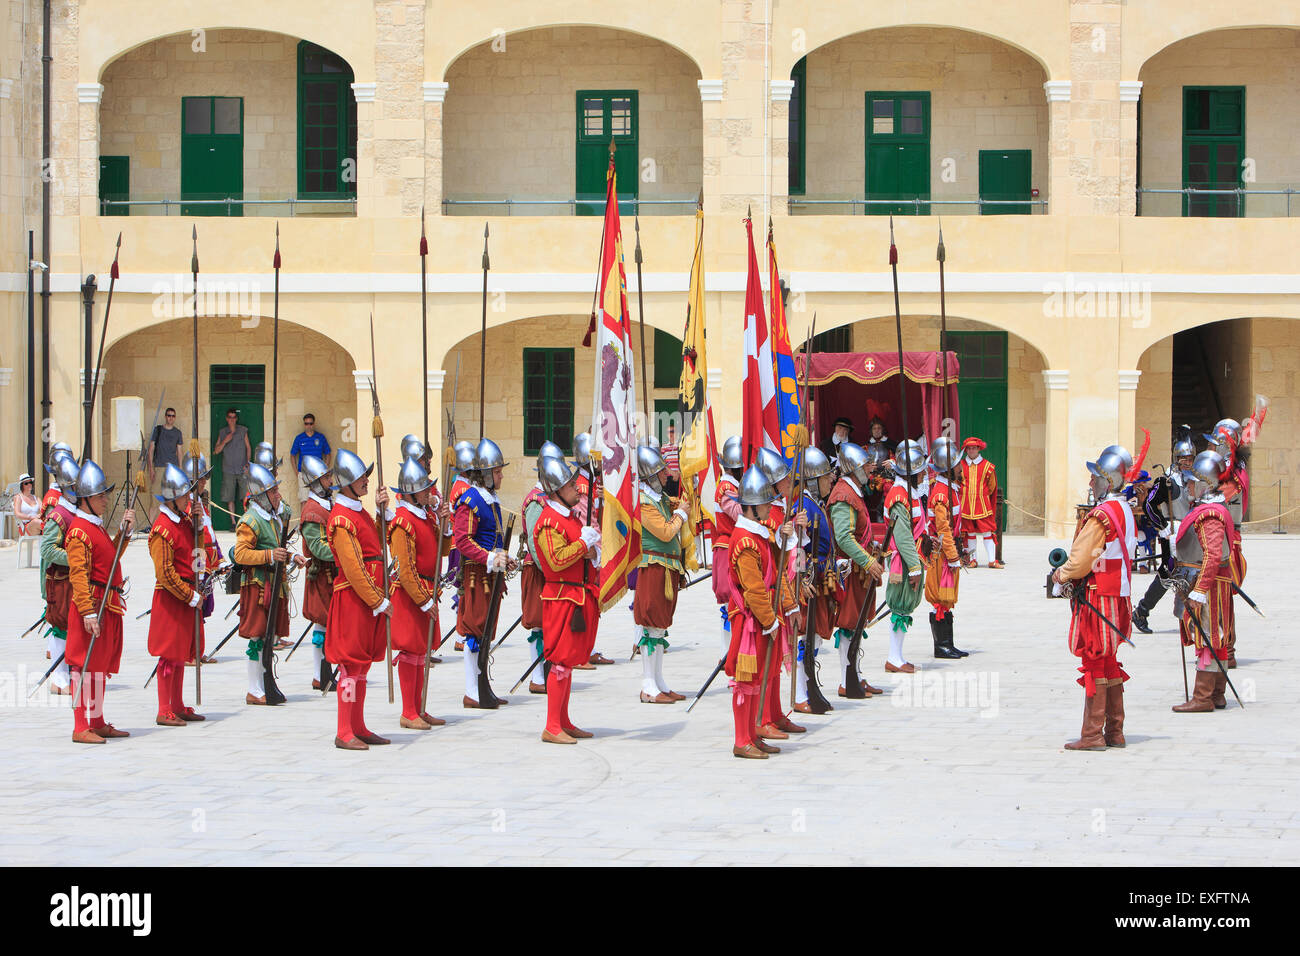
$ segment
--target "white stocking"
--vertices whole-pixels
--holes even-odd
[[[985,537],[985,545],[986,551],[990,564],[996,560],[996,540],[994,535],[990,534]]]
[[[978,556],[977,545],[981,536],[972,534],[968,536],[968,546],[967,551],[971,561],[974,565],[978,566]]]
[[[71,687],[71,681],[69,668],[66,657],[55,670],[51,679],[55,686],[65,690]],[[56,660],[61,656],[65,654],[66,640],[50,634],[47,645],[52,658]]]
[[[652,697],[656,696],[660,693],[655,673],[655,656],[652,646],[647,645],[642,647],[643,674],[642,693]],[[654,636],[653,632],[648,629],[650,636]]]
[[[796,671],[796,692],[795,697],[796,703],[807,703],[808,699],[807,678],[803,663],[795,660],[794,664]],[[805,646],[804,654],[808,655],[814,652]]]
[[[477,658],[477,652],[471,651],[467,642],[463,650],[465,685],[465,696],[477,702],[478,696],[478,676],[479,672]]]
[[[671,690],[666,683],[663,674],[663,665],[665,654],[665,648],[662,646],[657,646],[654,656],[654,674],[657,687],[660,693],[667,693]],[[664,629],[659,629],[655,636],[662,638],[666,632]]]
[[[839,671],[839,685],[847,687],[849,656],[849,650],[850,638],[846,635],[841,635],[838,648],[840,668]]]
[[[264,678],[264,670],[261,662],[249,660],[247,663],[248,681],[248,693],[255,697],[265,697]]]
[[[890,649],[888,661],[896,667],[900,667],[906,662],[902,652],[903,641],[906,633],[904,629],[897,628],[891,631],[890,642]]]

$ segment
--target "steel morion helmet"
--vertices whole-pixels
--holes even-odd
[[[75,503],[77,495],[76,490],[79,468],[78,464],[70,454],[64,454],[57,459],[51,473],[62,494],[68,497]]]
[[[503,467],[507,464],[498,445],[490,439],[484,438],[478,444],[475,449],[473,461],[473,471],[478,477],[478,483],[484,488],[490,491],[495,489],[495,481],[492,473],[495,468]]]
[[[368,477],[374,466],[366,466],[362,460],[354,453],[345,449],[341,449],[336,452],[333,470],[335,490],[349,486],[364,477]]]
[[[819,449],[809,445],[803,451],[802,471],[804,480],[814,480],[833,473],[833,467],[825,454]]]
[[[739,436],[730,436],[725,440],[720,457],[720,463],[723,468],[729,470],[734,469],[738,470],[744,468],[741,452],[741,440]]]
[[[1119,453],[1125,450],[1118,446],[1111,446],[1102,451],[1095,462],[1088,462],[1087,467],[1093,477],[1089,484],[1097,500],[1103,498],[1109,494],[1118,493],[1123,486],[1126,471],[1131,465],[1131,459],[1127,460]]]
[[[1180,432],[1179,436],[1172,446],[1172,459],[1176,462],[1178,458],[1187,457],[1193,457],[1197,454],[1189,426],[1184,425],[1180,427]]]
[[[539,457],[537,467],[540,483],[544,491],[550,496],[555,498],[563,487],[574,481],[577,476],[578,472],[568,464],[562,456]]]
[[[211,468],[206,459],[201,455],[195,456],[187,454],[183,461],[183,471],[192,482],[197,482],[206,479],[211,472]]]
[[[78,500],[90,497],[99,494],[109,494],[116,484],[109,484],[106,476],[98,464],[87,458],[79,468],[75,482],[75,494]]]
[[[756,506],[775,503],[780,499],[772,485],[760,467],[756,464],[750,466],[743,474],[740,481],[737,499],[742,506]]]
[[[658,476],[665,469],[666,465],[661,453],[658,449],[650,445],[643,444],[638,446],[637,453],[637,470],[639,478],[651,488],[658,492],[662,492],[662,486]]]
[[[160,484],[160,493],[154,496],[159,502],[166,503],[187,495],[190,491],[194,483],[187,474],[173,463],[168,463],[165,468],[164,474]]]
[[[962,450],[951,438],[941,437],[936,440],[929,457],[930,463],[938,472],[946,474],[959,464],[963,456]]]
[[[76,459],[70,446],[64,442],[59,442],[51,446],[46,467],[47,472],[52,475],[56,474],[57,465],[58,459],[65,456]]]
[[[790,468],[784,456],[768,448],[759,448],[756,458],[755,463],[773,486],[790,475]]]
[[[846,441],[840,444],[838,451],[838,460],[841,473],[847,475],[864,488],[869,477],[868,470],[872,464],[868,452],[856,443]]]
[[[1192,471],[1195,481],[1206,486],[1209,491],[1216,490],[1226,470],[1226,460],[1218,453],[1211,451],[1200,452],[1193,462]]]
[[[454,447],[455,469],[462,474],[473,470],[474,448],[473,443],[467,440],[457,441]]]
[[[1229,439],[1235,445],[1240,443],[1242,432],[1242,427],[1238,421],[1228,418],[1217,421],[1208,439],[1216,444],[1224,444],[1224,438]]]
[[[426,451],[426,447],[423,441],[414,434],[409,434],[404,436],[401,442],[401,452],[403,459],[408,458],[422,459],[425,455]]]
[[[1123,483],[1123,476],[1127,474],[1133,467],[1133,458],[1131,452],[1123,446],[1119,445],[1110,445],[1105,448],[1099,456],[1098,463],[1103,456],[1112,453],[1117,454],[1124,464],[1121,471],[1121,480],[1114,490],[1118,491]]]
[[[264,441],[259,443],[254,449],[251,461],[274,473],[282,463],[283,459],[277,459],[273,448],[270,442]]]
[[[278,480],[272,472],[261,465],[254,462],[248,465],[248,479],[247,486],[250,499],[269,512],[274,513],[276,509],[272,506],[266,493],[279,485]]]
[[[574,464],[580,467],[588,465],[591,461],[591,456],[593,444],[593,438],[590,432],[583,431],[574,437],[572,456],[574,460]]]
[[[300,459],[300,472],[309,490],[322,497],[328,498],[330,494],[330,470],[321,459],[313,455],[305,454]]]
[[[927,457],[923,446],[920,442],[913,440],[903,440],[897,447],[895,455],[895,471],[899,474],[909,477],[922,474],[925,469]]]
[[[538,467],[543,458],[563,458],[564,456],[562,451],[558,445],[548,440],[543,442],[537,456]]]
[[[406,457],[399,468],[398,485],[391,490],[403,495],[414,495],[431,487],[433,482],[428,473],[416,456]]]

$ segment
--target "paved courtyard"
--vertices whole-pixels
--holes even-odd
[[[1132,679],[1127,685],[1127,750],[1076,754],[1060,747],[1079,732],[1082,696],[1065,642],[1067,604],[1043,596],[1048,539],[1007,538],[1007,570],[963,574],[955,635],[970,657],[961,662],[933,662],[924,615],[904,648],[921,671],[904,682],[883,674],[884,631],[872,634],[864,649],[865,676],[888,694],[861,702],[834,698],[834,650],[823,670],[835,711],[801,720],[810,729],[766,762],[735,760],[727,691],[719,681],[688,718],[685,703],[656,707],[638,702],[640,662],[630,663],[631,613],[622,605],[602,619],[598,647],[618,664],[576,674],[573,718],[597,737],[569,748],[542,744],[545,698],[518,693],[496,713],[461,710],[462,667],[452,654],[432,675],[428,708],[448,725],[422,734],[397,727],[400,705],[387,703],[383,666],[373,668],[367,722],[394,744],[359,754],[334,749],[335,702],[309,690],[311,656],[304,648],[279,673],[290,702],[278,708],[245,707],[244,643],[235,638],[203,675],[205,724],[157,728],[144,619],[153,581],[143,538],[133,543],[125,561],[133,582],[122,673],[109,684],[107,718],[133,735],[97,748],[73,745],[67,698],[25,697],[46,666],[43,641],[16,636],[42,612],[35,570],[14,568],[14,550],[0,550],[0,746],[9,774],[0,795],[0,863],[15,864],[757,864],[1294,864],[1300,861],[1300,810],[1295,707],[1300,665],[1293,648],[1294,577],[1300,539],[1262,534],[1247,537],[1248,590],[1270,616],[1262,620],[1239,603],[1239,668],[1231,676],[1247,704],[1210,715],[1173,715],[1183,691],[1169,598],[1152,615],[1158,630],[1120,655]],[[717,659],[719,617],[707,584],[682,595],[664,671],[675,691],[694,693]],[[493,684],[504,694],[527,663],[528,645],[517,629],[496,657]],[[223,635],[220,619],[234,599],[221,594],[209,629]],[[513,620],[519,601],[511,595],[502,619]]]

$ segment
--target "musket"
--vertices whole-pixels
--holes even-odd
[[[504,643],[506,639],[521,622],[522,620],[522,612],[510,626],[505,633],[492,647],[492,652],[495,652]]]
[[[1234,582],[1231,586],[1234,593],[1241,597],[1260,617],[1266,617],[1262,611],[1254,601]]]
[[[823,714],[833,709],[822,693],[818,679],[814,656],[814,642],[816,638],[816,619],[819,602],[822,598],[816,574],[822,527],[819,521],[813,530],[812,564],[809,578],[814,590],[807,603],[804,639],[804,658],[803,665],[806,679],[809,709],[815,714]]]
[[[43,611],[36,621],[21,634],[19,639],[25,638],[27,634],[31,633],[34,630],[39,627],[41,623],[45,621],[47,612]]]
[[[286,664],[290,660],[294,653],[300,645],[314,625],[314,622],[309,621],[307,626],[302,632],[287,655],[286,656]]]
[[[502,702],[491,689],[488,672],[492,642],[495,631],[505,579],[505,568],[494,572],[482,635],[479,639],[478,658],[478,704],[481,709],[497,709]],[[516,514],[511,513],[507,521],[502,550],[508,555],[513,532]]]
[[[116,243],[114,258],[110,270],[110,281],[104,315],[101,327],[101,333],[93,378],[91,380],[91,392],[85,412],[86,432],[83,443],[83,462],[89,454],[91,446],[91,423],[96,400],[109,319],[113,298],[115,283],[119,276],[119,259],[122,234],[120,231]]]
[[[369,384],[372,400],[372,434],[375,439],[376,449],[375,466],[377,483],[384,488],[382,458],[382,437],[384,432],[376,386],[375,353],[372,312],[369,325],[372,366]],[[387,601],[390,591],[389,555],[387,537],[387,521],[385,509],[381,507],[378,512],[383,574],[383,597]],[[385,613],[384,618],[386,642],[386,651],[385,656],[387,675],[389,704],[394,702],[394,683],[392,661],[391,615]]]
[[[1222,661],[1218,656],[1209,637],[1199,619],[1199,612],[1188,607],[1186,616],[1192,623],[1204,642],[1204,646],[1209,649],[1211,655],[1224,677],[1228,686],[1232,691],[1240,707],[1244,710],[1244,705],[1233,684]]]

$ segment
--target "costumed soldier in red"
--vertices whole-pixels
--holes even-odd
[[[1098,751],[1125,746],[1123,684],[1128,678],[1117,658],[1119,642],[1131,635],[1131,572],[1136,543],[1136,521],[1121,493],[1130,456],[1122,447],[1110,446],[1093,462],[1088,462],[1091,491],[1098,504],[1090,511],[1076,533],[1067,561],[1053,573],[1053,581],[1081,589],[1090,607],[1079,601],[1073,602],[1068,648],[1081,660],[1079,684],[1086,690],[1081,737],[1065,744],[1065,749]],[[1120,633],[1102,619],[1103,615]]]
[[[582,522],[576,508],[578,503],[577,472],[560,457],[539,457],[538,475],[547,500],[533,523],[534,558],[545,579],[541,595],[543,626],[543,653],[546,664],[547,722],[540,739],[548,743],[569,744],[594,735],[575,726],[569,714],[573,669],[589,661],[598,631],[599,607],[597,603],[600,530]]]
[[[547,458],[564,458],[561,449],[552,441],[544,441],[537,457],[538,480],[523,498],[519,511],[523,518],[522,540],[524,551],[520,574],[521,606],[521,625],[530,632],[528,640],[532,647],[534,661],[543,655],[542,607],[542,591],[545,581],[542,571],[537,565],[534,549],[534,537],[535,523],[546,503],[547,495],[540,479],[542,459]],[[530,693],[543,694],[547,692],[544,673],[539,668],[534,670],[529,686]],[[578,662],[589,666],[588,661]]]
[[[223,553],[216,538],[209,505],[204,496],[211,469],[203,455],[186,454],[181,469],[193,484],[190,495],[184,499],[185,517],[191,520],[193,503],[197,501],[202,515],[203,539],[202,543],[205,553],[204,573],[206,580],[212,580],[227,569]],[[215,604],[211,588],[204,587],[205,595],[202,605],[204,621],[214,612]],[[216,659],[205,655],[203,659],[204,665],[216,663]],[[191,659],[188,664],[194,664]]]
[[[396,657],[402,700],[400,726],[407,729],[426,730],[445,724],[444,720],[425,713],[421,707],[428,666],[426,654],[440,643],[437,598],[440,557],[445,554],[450,535],[439,541],[443,525],[435,502],[434,481],[417,458],[407,457],[401,466],[395,491],[399,496],[398,506],[388,526],[390,553],[397,562],[398,574],[392,585],[392,644]]]
[[[734,727],[733,756],[747,759],[766,759],[769,754],[779,752],[779,748],[766,742],[758,727],[762,718],[761,685],[765,660],[772,647],[784,640],[781,618],[797,614],[798,608],[788,590],[783,588],[782,613],[779,617],[772,603],[776,584],[776,559],[768,522],[771,506],[781,499],[759,467],[755,465],[746,469],[741,478],[738,499],[742,512],[731,532],[727,557],[732,580],[731,609],[731,640],[724,666],[733,695],[732,700]],[[768,681],[779,680],[779,674],[770,668]]]
[[[448,505],[453,515],[463,493],[471,487],[469,476],[473,468],[475,444],[467,440],[461,440],[455,443],[453,450],[455,473],[448,490]],[[452,605],[455,610],[459,608],[459,593],[463,585],[460,553],[453,538],[453,545],[448,556],[448,573],[454,575],[454,586],[457,593],[452,596]],[[464,648],[463,642],[458,639],[454,641],[454,652],[461,653]]]
[[[766,523],[771,532],[774,547],[789,551],[785,566],[786,582],[782,589],[783,594],[794,591],[795,554],[798,550],[800,537],[808,528],[808,515],[795,501],[795,513],[787,519],[784,503],[791,498],[793,474],[784,456],[768,448],[759,448],[754,462],[777,493],[778,501],[770,508]],[[775,644],[771,679],[768,683],[767,697],[762,706],[762,722],[759,735],[768,739],[785,739],[792,733],[804,733],[807,729],[791,721],[784,711],[781,675],[784,669],[794,666],[786,641]],[[792,594],[792,601],[797,608],[797,595]]]
[[[640,697],[642,703],[671,704],[684,699],[684,695],[671,691],[663,676],[663,656],[668,646],[667,635],[674,616],[682,578],[684,573],[682,533],[689,516],[664,489],[663,483],[667,478],[667,466],[660,451],[652,446],[643,444],[637,447],[637,468],[640,481],[639,517],[642,528],[641,556],[633,605],[634,622],[642,633],[637,645],[643,649],[643,674]]]
[[[731,644],[731,627],[728,610],[731,594],[731,583],[727,555],[731,531],[742,511],[738,502],[739,481],[743,471],[743,462],[741,456],[741,440],[739,436],[730,436],[724,443],[720,456],[721,472],[715,484],[715,508],[711,584],[722,617],[721,640],[721,656],[724,660]]]
[[[101,744],[105,739],[127,737],[130,733],[116,729],[104,719],[106,679],[119,670],[123,647],[123,616],[126,608],[122,596],[123,572],[120,562],[113,566],[118,547],[125,551],[133,528],[135,514],[130,508],[124,513],[116,539],[110,538],[104,527],[104,517],[112,488],[100,467],[88,458],[81,464],[75,487],[77,512],[69,527],[65,541],[72,594],[67,633],[66,658],[71,671],[74,691],[74,743]]]
[[[192,480],[174,464],[167,463],[161,482],[158,513],[149,532],[148,547],[154,566],[155,584],[148,636],[148,652],[159,659],[156,677],[158,701],[157,724],[161,726],[183,726],[188,722],[206,719],[182,702],[185,662],[196,654],[195,611],[203,597],[194,559],[200,551],[196,543],[192,519],[186,513],[186,500],[194,486]],[[203,653],[204,635],[201,614],[198,629],[198,653]]]
[[[302,502],[300,516],[301,549],[307,561],[302,601],[302,615],[312,623],[313,675],[311,687],[316,690],[333,689],[330,666],[324,655],[325,634],[336,569],[326,530],[329,514],[333,506],[330,491],[331,471],[319,457],[304,453],[300,462],[300,471],[307,493]]]
[[[850,660],[849,652],[855,628],[864,604],[869,605],[866,615],[868,620],[875,614],[876,587],[883,577],[883,563],[868,549],[873,538],[865,491],[871,478],[876,454],[852,442],[844,442],[839,447],[839,477],[828,499],[828,510],[836,548],[837,566],[846,566],[847,575],[839,592],[834,637],[839,656],[838,696],[845,697]],[[860,686],[866,696],[880,695],[884,692],[860,678]],[[853,662],[859,674],[858,661]]]
[[[41,593],[46,603],[46,659],[64,658],[51,677],[52,695],[68,695],[72,693],[71,680],[66,653],[66,642],[72,596],[66,548],[66,534],[77,513],[75,489],[79,466],[66,447],[57,447],[51,452],[52,463],[45,468],[55,478],[51,490],[59,490],[53,505],[45,512],[40,549],[41,561]]]
[[[338,666],[336,748],[350,750],[366,750],[369,746],[390,744],[389,740],[369,731],[363,718],[368,672],[373,663],[384,659],[386,651],[386,618],[392,606],[382,587],[384,573],[379,517],[367,514],[361,499],[367,493],[373,464],[366,466],[357,455],[343,448],[336,452],[334,466],[335,492],[326,530],[337,571],[326,629],[325,657]],[[375,492],[376,508],[384,509],[390,521],[396,516],[387,509],[388,491],[381,486]]]
[[[489,606],[491,586],[489,576],[498,571],[512,571],[518,564],[503,550],[503,530],[500,505],[496,492],[500,485],[506,463],[498,445],[485,437],[474,450],[473,469],[465,472],[472,485],[457,499],[453,519],[455,540],[461,563],[461,587],[457,609],[457,631],[467,639],[463,642],[465,691],[462,703],[465,708],[475,709],[492,701],[479,702],[479,642],[483,640]],[[508,701],[493,694],[495,700],[504,706]]]
[[[275,564],[291,561],[299,567],[306,565],[306,557],[291,554],[279,544],[288,514],[278,487],[278,481],[268,469],[256,463],[248,465],[248,506],[236,529],[236,542],[232,550],[233,560],[243,568],[239,597],[239,635],[248,640],[247,659],[248,688],[245,703],[251,705],[281,704],[285,701],[283,694],[268,693],[265,686],[262,656],[271,602],[270,585]],[[286,638],[289,632],[288,583],[282,576],[272,635],[277,638]]]
[[[936,476],[930,484],[927,506],[928,516],[928,533],[941,544],[930,553],[925,576],[925,599],[935,608],[930,614],[935,659],[959,659],[968,655],[953,645],[953,609],[958,598],[958,582],[961,564],[956,535],[960,517],[960,501],[952,486],[962,454],[950,437],[937,438],[928,458]]]
[[[984,542],[988,560],[988,567],[996,569],[1005,567],[996,557],[997,517],[996,513],[997,479],[993,463],[983,458],[981,453],[988,445],[978,437],[968,437],[962,447],[966,454],[960,469],[960,499],[961,533],[967,537],[967,567],[978,566],[977,543]]]
[[[578,499],[572,510],[575,516],[584,521],[590,513],[594,522],[600,512],[601,502],[601,474],[598,464],[593,464],[592,457],[593,438],[589,432],[582,432],[575,436],[573,442],[572,465],[578,472],[575,483],[578,493]],[[590,665],[611,665],[614,661],[593,649],[589,662]],[[589,479],[587,468],[592,472]],[[594,490],[592,487],[594,477]]]
[[[1198,501],[1180,525],[1176,544],[1177,576],[1191,585],[1183,603],[1180,631],[1182,644],[1196,648],[1196,680],[1191,700],[1172,707],[1173,711],[1183,713],[1203,713],[1226,707],[1227,674],[1214,659],[1227,663],[1235,630],[1231,553],[1236,530],[1226,504],[1222,483],[1231,477],[1226,462],[1218,453],[1206,451],[1197,456],[1192,465],[1192,493]]]

